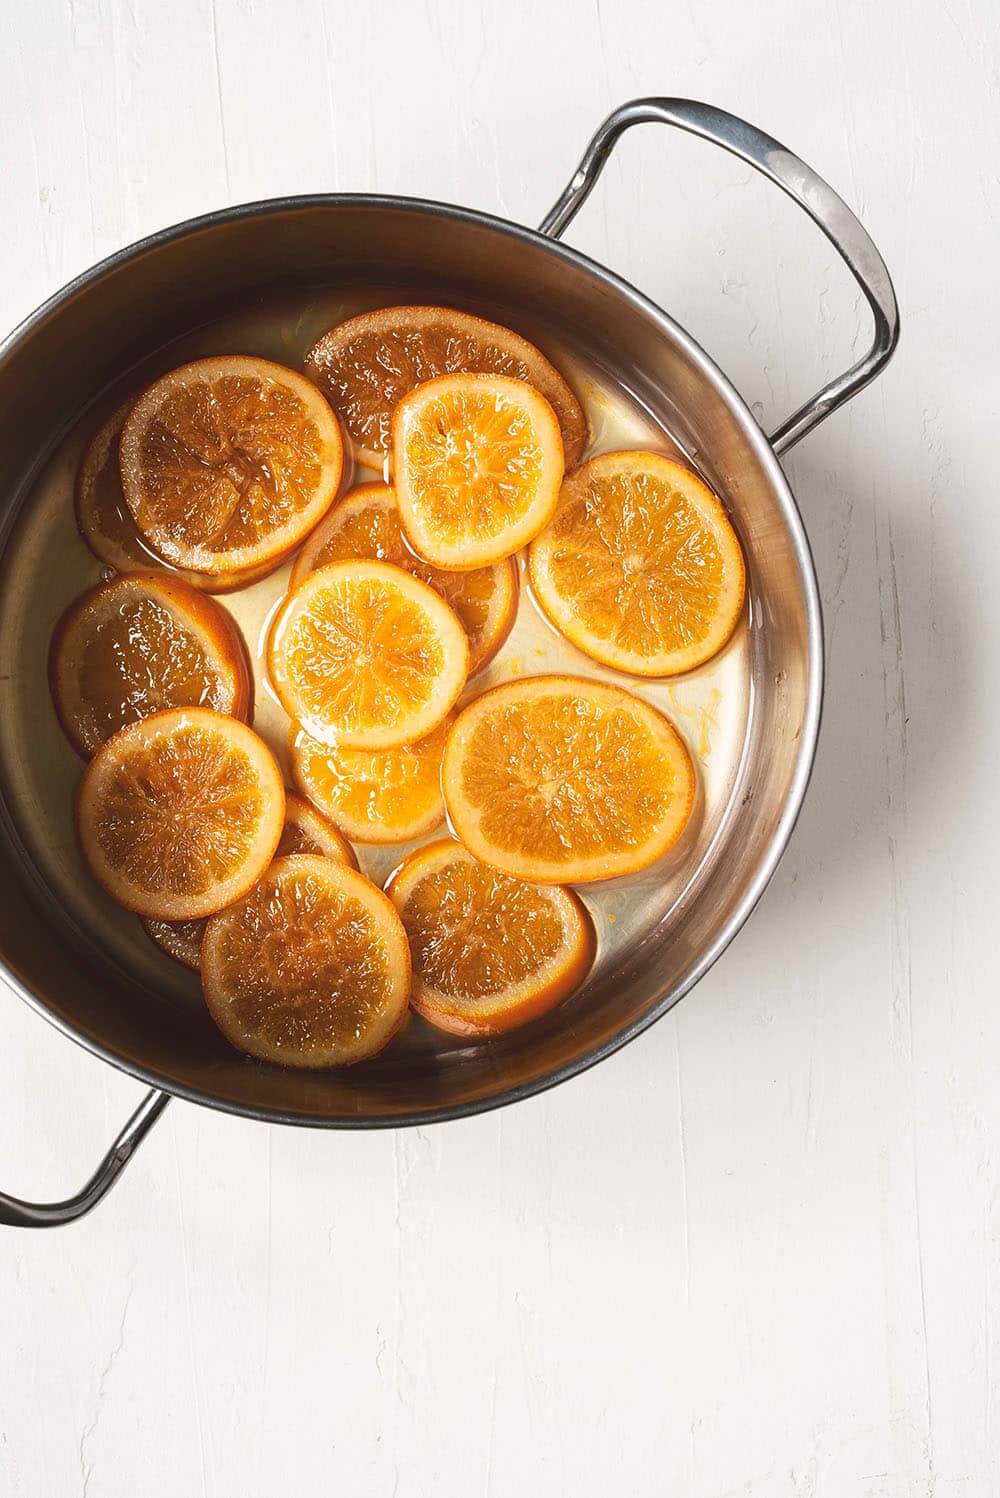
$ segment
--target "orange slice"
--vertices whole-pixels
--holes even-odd
[[[447,838],[416,850],[393,874],[386,889],[399,912],[409,940],[413,967],[412,1006],[433,1025],[451,1033],[469,1036],[498,1034],[530,1021],[559,1004],[580,985],[594,961],[595,937],[590,917],[578,897],[566,888],[530,884],[478,862],[460,845]]]
[[[516,616],[519,582],[516,564],[511,558],[489,567],[458,573],[441,571],[419,560],[404,542],[393,490],[382,483],[359,486],[338,503],[302,546],[292,570],[290,587],[296,588],[310,572],[333,561],[355,558],[381,560],[400,566],[433,587],[453,608],[468,635],[470,648],[470,676],[483,669],[493,659],[509,635]]]
[[[169,956],[177,962],[196,972],[200,970],[201,948],[207,918],[180,921],[143,919],[142,924],[148,936]]]
[[[591,460],[565,479],[554,519],[530,545],[530,577],[536,597],[551,621],[574,645],[602,663],[639,676],[670,676],[698,667],[717,653],[731,636],[743,606],[746,572],[739,542],[719,500],[691,470],[654,452],[609,452]]]
[[[340,482],[343,460],[340,428],[326,401],[308,380],[276,363],[256,358],[230,356],[198,360],[162,376],[138,399],[126,421],[119,442],[124,498],[143,539],[155,553],[174,565],[219,577],[276,563],[309,532],[330,506]]]
[[[410,985],[410,956],[402,924],[389,898],[356,871],[317,856],[298,855],[277,859],[247,896],[207,921],[201,968],[205,999],[214,1020],[232,1045],[258,1058],[297,1067],[316,1068],[351,1064],[377,1054],[405,1019]]]
[[[468,705],[457,717],[445,749],[441,778],[448,813],[458,837],[477,858],[515,876],[547,883],[581,883],[630,873],[653,863],[675,843],[689,819],[695,796],[695,774],[690,754],[671,722],[652,706],[619,687],[570,676],[546,676],[513,681],[492,689]]]
[[[219,605],[169,574],[134,574],[115,576],[80,595],[62,616],[53,635],[49,663],[50,686],[58,718],[73,747],[86,758],[122,727],[170,707],[201,706],[247,720],[253,713],[252,677],[245,646],[236,624]]]
[[[95,433],[84,452],[77,472],[74,497],[77,523],[82,538],[96,557],[118,571],[127,572],[163,566],[161,562],[143,547],[122,492],[119,463],[119,437],[133,403],[130,399],[119,406]]]
[[[395,485],[402,526],[410,544],[421,557],[440,568],[463,571],[499,561],[529,542],[553,516],[564,468],[563,448],[555,413],[544,397],[524,382],[481,374],[448,375],[419,386],[397,405],[392,424]]]
[[[549,401],[559,420],[568,466],[578,462],[588,439],[586,418],[579,401],[560,373],[535,346],[506,327],[449,308],[429,306],[396,306],[365,313],[343,322],[323,335],[306,356],[305,373],[319,386],[341,418],[360,463],[381,471],[389,448],[392,412],[399,401],[418,385],[447,373],[485,373],[517,379],[534,386]]]
[[[243,895],[269,864],[282,834],[285,796],[280,773],[271,751],[250,728],[233,718],[202,708],[181,708],[159,713],[123,728],[100,748],[83,775],[77,800],[77,822],[82,851],[96,879],[117,901],[147,918],[187,920],[210,914]]]
[[[465,684],[468,662],[468,640],[455,613],[430,587],[402,569],[383,562],[335,562],[310,574],[277,613],[267,649],[271,680],[283,708],[316,740],[350,747],[383,749],[418,740],[446,717]]]
[[[423,739],[401,747],[372,751],[321,744],[302,731],[292,728],[289,744],[292,779],[352,841],[363,843],[386,844],[411,841],[435,829],[445,817],[440,781],[443,748],[451,725],[450,717]]]
[[[286,790],[284,825],[276,856],[300,853],[326,857],[352,868],[357,868],[356,858],[350,845],[331,822],[297,793]],[[176,921],[145,919],[142,923],[149,937],[176,961],[196,971],[200,969],[201,947],[207,918]]]
[[[75,508],[78,529],[86,545],[98,559],[118,572],[126,573],[164,569],[166,564],[144,545],[124,498],[119,465],[119,442],[121,430],[134,402],[130,400],[121,405],[97,431],[85,451],[77,473],[75,489]],[[248,586],[270,571],[273,564],[266,565],[224,578],[188,571],[177,572],[190,586],[212,593],[235,591]]]
[[[286,790],[285,824],[277,851],[277,856],[304,854],[326,857],[356,870],[358,865],[353,849],[334,823],[303,796],[293,791]]]

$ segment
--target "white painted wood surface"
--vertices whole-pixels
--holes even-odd
[[[270,1129],[175,1104],[115,1193],[91,1219],[56,1234],[0,1234],[0,1493],[5,1498],[342,1493],[420,1498],[685,1494],[697,1498],[977,1498],[999,1490],[1000,1007],[996,971],[1000,602],[997,478],[1000,17],[992,0],[910,0],[688,4],[347,0],[4,0],[0,8],[0,324],[5,329],[81,268],[149,230],[222,204],[296,191],[351,189],[424,194],[538,221],[603,113],[630,95],[681,92],[729,106],[789,142],[859,209],[894,273],[904,316],[903,346],[886,377],[804,444],[788,462],[816,553],[830,631],[827,710],[816,775],[795,840],[753,921],[699,989],[649,1035],[582,1079],[515,1110],[425,1132],[343,1137]],[[770,424],[848,359],[868,330],[847,276],[820,235],[749,171],[696,142],[652,129],[630,136],[570,237],[662,301],[720,360]],[[139,1087],[82,1053],[11,999],[0,1004],[0,1181],[29,1196],[75,1188],[139,1095]]]

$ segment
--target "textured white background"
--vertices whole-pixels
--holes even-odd
[[[639,93],[688,93],[742,112],[802,153],[860,210],[894,273],[905,325],[900,353],[883,380],[809,439],[787,464],[815,550],[828,620],[829,688],[817,773],[792,847],[752,922],[699,989],[644,1039],[582,1079],[517,1109],[423,1133],[334,1136],[265,1128],[175,1103],[120,1186],[93,1217],[61,1233],[0,1235],[0,1495],[148,1498],[332,1493],[425,1498],[687,1494],[694,1498],[980,1498],[1000,1486],[1000,1198],[1000,1012],[995,954],[998,814],[998,222],[1000,218],[1000,17],[992,0],[770,0],[597,0],[581,5],[530,0],[215,0],[0,0],[0,324],[5,328],[95,259],[162,225],[227,203],[302,190],[366,189],[440,197],[537,223],[606,110]],[[751,172],[700,143],[652,128],[629,136],[570,238],[650,292],[702,340],[770,424],[860,349],[868,328],[846,274],[821,236]],[[137,1086],[76,1049],[12,999],[0,1004],[0,1179],[7,1190],[53,1195],[78,1185],[139,1094]]]

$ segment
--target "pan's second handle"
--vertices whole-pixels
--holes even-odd
[[[719,145],[764,174],[791,196],[816,222],[851,269],[869,304],[875,321],[874,338],[868,353],[847,371],[830,382],[777,429],[770,440],[780,456],[873,379],[890,359],[899,337],[898,307],[888,270],[873,241],[847,204],[804,162],[771,137],[735,116],[706,104],[682,99],[648,98],[629,102],[611,114],[595,133],[572,180],[540,226],[542,232],[558,239],[589,196],[619,136],[632,125],[654,122],[675,126]]]
[[[110,1189],[131,1159],[142,1140],[163,1111],[170,1099],[170,1094],[151,1089],[131,1116],[87,1184],[74,1196],[57,1203],[32,1203],[0,1193],[0,1224],[19,1227],[48,1227],[61,1225],[81,1217],[97,1204]]]

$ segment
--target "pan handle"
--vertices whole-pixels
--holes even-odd
[[[89,1181],[76,1195],[55,1203],[31,1203],[0,1192],[0,1225],[35,1228],[58,1226],[81,1217],[93,1208],[108,1192],[131,1159],[142,1140],[162,1113],[170,1099],[170,1095],[155,1089],[148,1092],[121,1131]]]
[[[665,98],[645,98],[626,103],[608,117],[593,136],[570,183],[540,225],[540,231],[558,240],[589,196],[619,137],[633,125],[650,122],[671,125],[704,138],[737,156],[781,187],[821,228],[854,275],[869,304],[874,318],[874,339],[868,352],[847,371],[829,382],[770,436],[775,452],[780,456],[872,380],[890,359],[899,337],[898,308],[889,272],[875,244],[849,207],[811,168],[769,135],[726,111],[695,101]]]

